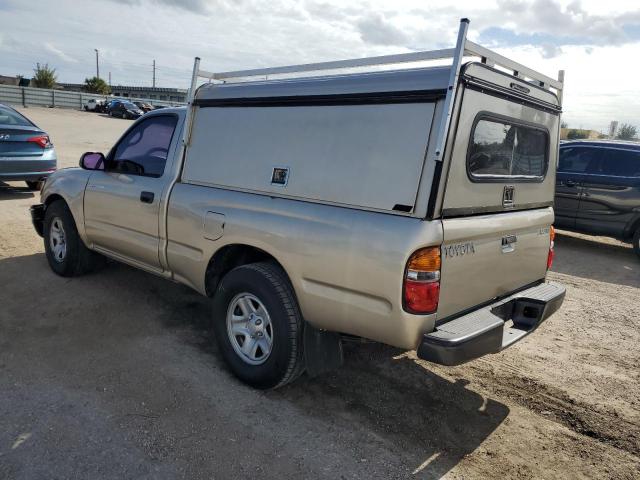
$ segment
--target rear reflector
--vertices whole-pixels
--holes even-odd
[[[408,280],[408,278],[405,282],[404,292],[406,308],[412,313],[432,313],[436,311],[438,306],[440,284],[438,281],[434,282],[427,282]]]
[[[405,310],[411,313],[420,314],[427,314],[435,312],[438,306],[440,285],[440,268],[441,264],[440,251],[440,247],[431,247],[418,250],[412,254],[407,263],[406,273],[404,281],[403,294],[403,302]]]

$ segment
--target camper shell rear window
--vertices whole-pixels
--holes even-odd
[[[482,112],[475,119],[471,133],[467,156],[467,171],[470,179],[475,182],[503,182],[506,178],[510,182],[540,182],[544,180],[548,168],[549,134],[545,128],[535,125],[528,124],[518,120]]]

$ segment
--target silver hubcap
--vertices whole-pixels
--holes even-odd
[[[55,217],[51,222],[49,239],[50,243],[50,247],[54,258],[57,262],[63,262],[66,256],[67,247],[65,233],[61,219],[59,217]]]
[[[240,293],[234,297],[229,305],[226,320],[228,336],[235,351],[242,360],[251,365],[260,365],[267,360],[271,352],[273,344],[273,327],[268,312],[260,300],[252,294],[246,293]]]

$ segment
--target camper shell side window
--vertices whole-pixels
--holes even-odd
[[[550,139],[548,130],[541,126],[527,123],[520,120],[486,112],[480,112],[476,117],[472,127],[467,154],[467,173],[472,182],[502,182],[506,179],[510,182],[543,182],[548,168]]]

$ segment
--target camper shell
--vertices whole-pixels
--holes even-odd
[[[462,19],[455,48],[360,59],[219,73],[200,70],[200,58],[195,60],[187,109],[167,109],[145,115],[122,137],[138,144],[148,124],[164,132],[166,159],[152,157],[153,176],[130,158],[117,159],[120,143],[100,162],[56,174],[42,192],[43,204],[32,209],[36,230],[43,231],[47,249],[50,205],[63,198],[73,216],[81,243],[91,250],[179,282],[214,298],[216,339],[234,374],[253,385],[265,388],[287,384],[305,369],[314,375],[342,362],[342,338],[361,337],[416,351],[420,358],[450,366],[501,350],[530,334],[563,304],[564,287],[544,280],[553,259],[553,204],[564,74],[554,80],[465,39],[469,20]],[[126,171],[114,169],[118,162],[126,164]],[[62,270],[47,254],[53,269]],[[199,77],[208,82],[198,87]]]

